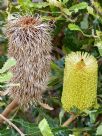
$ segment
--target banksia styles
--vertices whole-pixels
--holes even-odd
[[[23,16],[15,20],[11,20],[7,25],[7,32],[6,32],[9,42],[9,44],[8,55],[15,58],[17,62],[16,66],[10,70],[12,71],[14,76],[11,81],[13,83],[20,83],[20,87],[16,86],[17,87],[10,87],[9,90],[9,94],[11,98],[11,99],[19,101],[18,102],[18,104],[26,109],[28,108],[30,104],[35,106],[39,101],[39,104],[42,100],[42,95],[45,90],[46,90],[49,77],[50,68],[51,54],[51,48],[52,50],[51,43],[51,35],[50,33],[52,29],[51,28],[48,23],[43,23],[40,18],[36,17],[27,16]]]
[[[80,110],[80,112],[84,112],[87,108],[88,109],[95,107],[97,104],[97,71],[98,67],[96,59],[91,55],[90,55],[87,53],[76,52],[72,52],[72,53],[68,55],[65,59],[64,79],[63,89],[61,101],[62,101],[62,105],[65,111],[71,112],[75,108],[76,108]]]

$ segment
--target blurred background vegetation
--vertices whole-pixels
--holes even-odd
[[[18,126],[21,131],[28,136],[42,136],[42,135],[38,126],[39,122],[45,117],[54,135],[48,135],[46,131],[46,136],[68,136],[72,134],[76,136],[94,136],[98,135],[102,136],[102,77],[102,0],[58,0],[60,1],[54,0],[31,0],[0,0],[0,69],[7,60],[7,54],[8,42],[4,34],[5,32],[5,25],[8,20],[13,19],[22,15],[31,15],[33,16],[40,15],[43,21],[49,22],[51,25],[54,24],[53,41],[52,40],[53,46],[53,50],[52,52],[53,60],[51,64],[52,71],[51,74],[51,78],[48,85],[48,89],[44,95],[45,102],[49,103],[53,108],[54,106],[54,111],[48,111],[40,107],[35,108],[31,107],[27,112],[21,111],[17,111],[15,115],[11,115],[11,121],[17,126]],[[89,110],[76,120],[68,127],[61,127],[61,125],[69,116],[69,114],[64,112],[61,105],[61,99],[63,81],[64,59],[65,55],[66,55],[72,51],[86,51],[95,56],[98,61],[99,66],[98,77],[98,90],[97,88],[98,93],[97,97],[99,105],[98,109]],[[12,127],[5,123],[0,129],[0,136],[20,136]],[[0,98],[0,112],[2,112],[9,102],[9,98],[6,96]],[[5,83],[0,82],[2,92],[6,89]]]

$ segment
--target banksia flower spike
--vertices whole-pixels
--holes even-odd
[[[43,107],[42,100],[42,95],[45,91],[46,90],[49,77],[50,67],[51,55],[51,51],[52,47],[51,44],[51,40],[52,40],[50,32],[52,31],[52,28],[47,23],[43,23],[40,18],[36,17],[27,16],[23,16],[15,20],[8,21],[6,35],[7,35],[9,42],[8,56],[13,57],[15,58],[17,62],[16,66],[11,69],[13,73],[14,77],[12,78],[11,83],[20,83],[20,87],[16,86],[17,87],[10,87],[9,90],[9,94],[11,98],[15,101],[17,101],[18,105],[19,105],[25,109],[29,108],[29,105],[35,105],[39,102]],[[43,105],[47,107],[49,105]]]
[[[30,16],[25,16],[13,21],[10,21],[7,26],[7,36],[9,40],[9,46],[8,55],[13,57],[16,59],[17,63],[16,67],[13,68],[12,71],[14,74],[14,76],[11,81],[13,83],[20,83],[20,87],[10,87],[9,90],[9,94],[12,99],[17,99],[19,104],[22,106],[27,109],[29,106],[29,104],[37,105],[37,102],[41,102],[42,97],[42,93],[46,90],[49,76],[50,69],[51,53],[50,55],[52,47],[51,46],[51,35],[50,33],[51,29],[49,25],[45,23],[42,23],[41,19],[37,17],[35,18],[34,18]]]
[[[90,55],[87,53],[75,52],[77,53],[72,52],[72,53],[68,55],[65,59],[65,65],[64,76],[64,80],[62,96],[61,101],[62,101],[62,105],[65,111],[71,112],[72,110],[72,109],[76,108],[80,110],[80,112],[84,112],[87,109],[95,107],[97,104],[97,69],[98,67],[96,59],[91,55]]]

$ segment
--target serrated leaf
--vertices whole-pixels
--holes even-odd
[[[9,58],[5,63],[3,67],[2,68],[1,70],[0,68],[0,73],[3,73],[7,71],[13,66],[16,64],[16,60],[13,58]]]
[[[10,72],[6,72],[8,73],[2,74],[0,76],[0,80],[1,84],[2,82],[6,82],[10,80],[13,76],[14,75]]]
[[[88,5],[87,10],[89,14],[94,14],[94,9],[90,6],[89,7]]]
[[[51,130],[47,121],[45,120],[47,119],[43,119],[39,124],[39,128],[43,136],[54,136]]]
[[[82,2],[80,3],[70,7],[69,10],[71,11],[78,12],[79,10],[87,8],[88,4],[86,2]]]
[[[48,1],[50,5],[57,7],[61,7],[61,2],[57,0],[46,0]]]
[[[78,25],[73,24],[69,24],[68,27],[70,30],[74,30],[81,31],[82,33],[82,31]]]
[[[102,13],[102,7],[99,2],[94,2],[93,0],[92,4],[97,10],[99,13]]]
[[[73,24],[69,24],[68,27],[70,30],[79,31],[85,36],[88,37],[92,37],[92,35],[85,34],[80,28],[78,25]]]

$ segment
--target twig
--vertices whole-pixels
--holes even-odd
[[[72,114],[69,119],[65,122],[64,123],[62,126],[64,127],[70,125],[70,123],[72,123],[77,117],[77,115]]]
[[[0,117],[4,120],[17,131],[21,136],[25,136],[25,134],[21,132],[19,128],[13,124],[10,120],[6,118],[1,114],[0,113]]]

